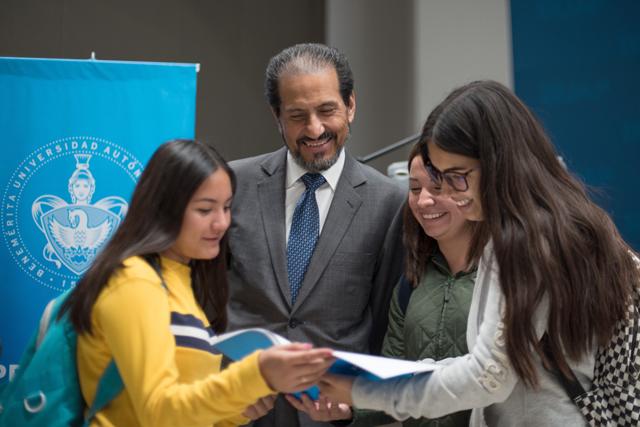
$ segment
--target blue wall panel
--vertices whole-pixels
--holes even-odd
[[[535,1],[511,0],[515,91],[534,111],[542,121],[568,166],[573,171],[595,190],[594,199],[611,214],[624,237],[636,250],[640,250],[640,106],[640,0],[539,0]]]

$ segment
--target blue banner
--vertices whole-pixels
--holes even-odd
[[[3,275],[0,286],[0,384],[10,378],[47,302],[75,284],[127,213],[129,198],[146,162],[157,146],[168,139],[193,138],[195,126],[196,65],[100,61],[0,58],[0,148],[3,160],[0,169],[2,243],[0,247],[0,267]]]

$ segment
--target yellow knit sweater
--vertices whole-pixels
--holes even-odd
[[[257,352],[220,372],[221,356],[213,354],[207,339],[213,335],[202,309],[195,300],[192,290],[189,267],[166,258],[161,258],[163,274],[168,290],[164,289],[156,272],[140,257],[131,257],[124,262],[124,267],[113,276],[96,301],[92,313],[92,334],[79,335],[77,352],[79,374],[83,396],[88,403],[93,401],[98,381],[109,361],[114,358],[126,389],[93,419],[92,426],[154,426],[224,426],[239,425],[248,421],[239,414],[249,405],[273,392],[265,382],[259,370]]]

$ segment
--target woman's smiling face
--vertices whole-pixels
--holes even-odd
[[[447,195],[442,193],[442,188],[433,181],[426,170],[421,156],[417,155],[411,160],[409,172],[409,190],[408,203],[413,215],[422,228],[426,235],[436,240],[440,243],[447,239],[456,237],[465,229],[467,222],[454,201]]]
[[[427,143],[429,159],[435,170],[435,174],[440,176],[440,182],[437,183],[442,186],[442,192],[449,196],[456,204],[465,219],[472,221],[483,221],[483,212],[479,190],[480,184],[481,173],[479,160],[461,155],[448,152],[443,150],[436,145],[432,140]],[[460,176],[464,176],[469,187],[464,191],[460,191],[452,187],[448,179],[443,179],[442,175],[448,174],[456,180],[461,180]]]

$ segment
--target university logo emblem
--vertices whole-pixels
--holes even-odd
[[[99,138],[81,137],[58,140],[41,147],[34,151],[18,166],[7,185],[3,198],[2,225],[5,242],[14,260],[25,273],[47,287],[62,290],[74,285],[115,231],[127,212],[128,205],[124,197],[129,195],[142,171],[142,165],[129,153],[120,146]]]
[[[76,168],[69,179],[68,189],[72,203],[68,204],[56,195],[42,195],[35,200],[32,206],[32,215],[37,227],[46,235],[47,243],[43,249],[43,258],[55,264],[58,269],[63,265],[79,276],[86,271],[97,252],[113,233],[129,207],[125,200],[117,196],[106,197],[91,205],[91,199],[95,190],[96,182],[89,168],[90,154],[75,154]]]

